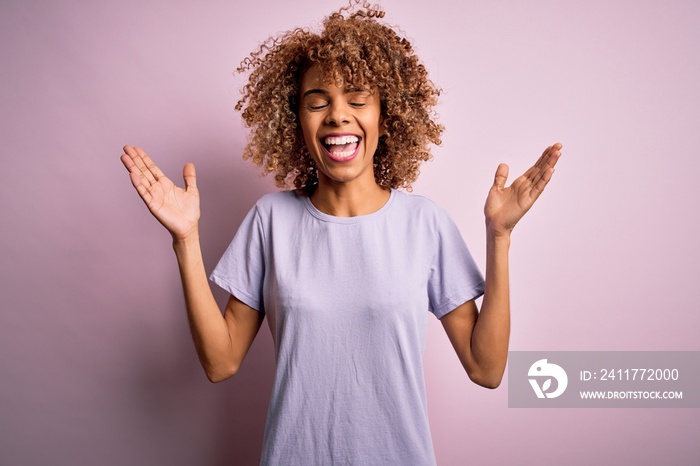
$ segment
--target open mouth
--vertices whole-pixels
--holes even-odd
[[[352,135],[344,135],[340,136],[328,136],[320,140],[330,158],[339,161],[349,160],[355,156],[359,147],[360,139],[358,136]]]

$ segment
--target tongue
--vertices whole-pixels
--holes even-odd
[[[334,145],[329,146],[329,152],[333,153],[337,153],[354,152],[357,147],[357,143],[348,143],[350,144]]]

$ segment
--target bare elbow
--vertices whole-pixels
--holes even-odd
[[[480,382],[477,382],[479,385],[485,388],[490,389],[495,389],[499,387],[501,383],[501,378],[497,378],[499,379],[484,380]]]
[[[208,380],[212,383],[218,383],[226,380],[234,376],[238,372],[239,366],[230,366],[225,368],[220,367],[218,368],[211,367],[205,368],[205,373]]]
[[[469,378],[476,384],[482,387],[490,389],[495,389],[499,387],[502,381],[503,376],[503,372],[490,373],[492,374],[484,373],[468,373]]]

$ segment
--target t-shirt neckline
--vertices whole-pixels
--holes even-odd
[[[390,188],[390,197],[382,207],[376,211],[369,214],[351,217],[341,217],[335,216],[322,212],[313,205],[309,196],[304,197],[305,206],[312,215],[320,220],[328,222],[344,224],[352,224],[361,223],[374,220],[383,215],[390,207],[395,197],[396,190]]]

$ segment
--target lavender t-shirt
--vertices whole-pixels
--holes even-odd
[[[308,198],[291,191],[274,193],[261,198],[247,216],[210,278],[250,307],[266,314],[275,345],[276,371],[266,424],[261,465],[435,465],[435,460],[429,428],[422,359],[426,339],[428,310],[439,318],[465,302],[483,294],[483,279],[455,224],[444,211],[425,198],[393,190],[387,203],[374,214],[355,217],[336,217],[321,213]]]

